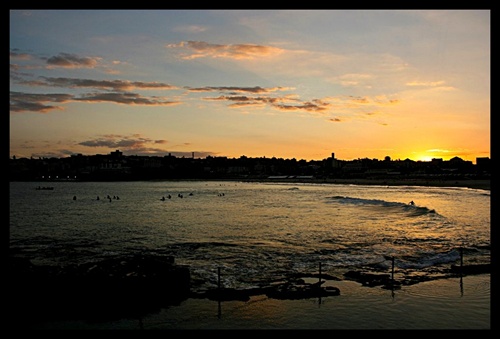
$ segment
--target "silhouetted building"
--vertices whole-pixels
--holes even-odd
[[[480,171],[485,171],[490,172],[490,164],[491,162],[489,157],[477,157],[476,160],[476,164],[479,172]]]
[[[55,180],[72,180],[93,181],[172,179],[206,179],[281,178],[314,178],[318,179],[353,178],[419,177],[438,176],[444,178],[490,178],[491,160],[486,157],[476,158],[477,165],[457,157],[444,161],[440,159],[432,159],[432,161],[414,161],[409,159],[392,161],[388,155],[382,160],[365,158],[348,161],[336,159],[333,151],[330,157],[320,161],[288,159],[272,157],[249,158],[245,156],[234,158],[208,156],[203,159],[194,159],[194,151],[191,158],[179,158],[170,154],[163,156],[123,156],[122,152],[117,150],[105,155],[98,154],[91,156],[76,154],[66,158],[18,158],[14,156],[9,161],[10,181]]]

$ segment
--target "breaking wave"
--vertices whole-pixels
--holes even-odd
[[[419,216],[427,214],[434,214],[437,212],[433,209],[430,209],[424,206],[412,205],[407,203],[388,201],[377,199],[372,199],[360,198],[344,196],[332,196],[330,201],[333,201],[342,204],[356,205],[362,207],[366,207],[379,210],[382,212],[386,212],[390,211],[394,213],[404,213],[410,216]]]

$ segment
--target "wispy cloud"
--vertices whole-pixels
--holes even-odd
[[[341,122],[342,120],[340,118],[336,117],[334,118],[327,119],[329,120],[327,121],[334,122]]]
[[[432,82],[430,81],[426,82],[422,81],[410,81],[412,82],[407,82],[406,85],[409,86],[428,87],[432,87],[441,86],[445,84],[445,82],[443,81],[436,81]]]
[[[107,61],[101,57],[87,56],[80,56],[76,54],[66,53],[60,53],[57,55],[49,57],[23,52],[18,49],[11,49],[10,54],[10,59],[18,63],[17,68],[20,69],[62,69],[82,69],[99,70],[109,74],[117,74],[121,72],[115,68],[129,64],[127,62],[116,60]]]
[[[110,102],[119,104],[134,105],[162,106],[167,106],[181,104],[177,101],[169,101],[168,99],[160,97],[144,97],[139,94],[127,92],[125,93],[117,92],[119,93],[87,93],[80,97],[74,97],[73,99],[74,101],[95,102]]]
[[[276,47],[270,46],[251,44],[213,44],[202,41],[183,41],[176,44],[170,44],[166,45],[167,48],[180,49],[185,52],[180,53],[182,58],[188,60],[199,58],[215,58],[244,59],[250,59],[275,56],[284,52],[284,50]]]
[[[345,74],[335,77],[328,79],[328,81],[334,83],[338,83],[343,86],[346,87],[362,86],[366,88],[367,87],[371,87],[371,85],[367,84],[366,85],[366,81],[375,79],[374,75],[370,74],[351,73],[349,74]]]
[[[128,150],[133,149],[141,148],[142,149],[149,144],[163,144],[167,143],[167,140],[156,140],[148,138],[142,137],[138,134],[134,134],[130,136],[118,135],[106,135],[77,143],[82,146],[93,147],[123,148]]]
[[[16,49],[14,49],[10,51],[10,57],[11,59],[22,60],[28,60],[32,59],[32,56],[30,54],[26,53],[18,52],[18,50]]]
[[[124,135],[111,134],[100,136],[76,143],[79,145],[90,148],[106,148],[110,150],[118,149],[126,155],[137,155],[160,156],[164,156],[170,154],[177,157],[191,157],[193,152],[191,151],[170,151],[156,147],[159,145],[167,145],[168,141],[164,139],[153,139],[145,137],[140,134]],[[195,151],[197,157],[201,157],[203,158],[210,155],[216,155],[217,153],[206,151]],[[187,142],[182,145],[188,147],[191,143]],[[174,145],[170,147],[177,147]]]
[[[288,96],[280,97],[267,97],[259,96],[255,97],[249,96],[227,96],[223,95],[218,97],[206,98],[203,100],[226,101],[231,102],[230,107],[247,107],[250,105],[257,106],[261,106],[265,104],[269,105],[273,108],[282,111],[298,111],[319,112],[328,110],[330,104],[319,99],[315,99],[311,101],[302,102],[298,99],[294,99]]]
[[[87,102],[91,103],[108,102],[119,104],[132,105],[163,106],[178,105],[180,101],[169,101],[168,99],[160,97],[144,97],[136,93],[123,92],[113,93],[88,93],[81,96],[74,96],[70,94],[39,94],[16,92],[10,92],[10,112],[20,112],[29,111],[33,112],[46,113],[53,110],[62,110],[63,106],[49,105],[45,103],[54,102],[60,103],[75,102]]]
[[[294,88],[286,87],[280,87],[264,88],[259,86],[251,87],[244,87],[228,86],[226,87],[207,87],[191,88],[187,87],[188,91],[199,92],[214,92],[212,91],[221,92],[228,92],[228,94],[245,93],[256,93],[254,94],[269,93],[279,91],[284,91],[289,90]]]
[[[327,111],[330,107],[329,103],[323,102],[320,100],[314,100],[295,105],[282,104],[278,104],[274,105],[274,107],[280,110],[285,111],[299,111],[316,112],[320,112]]]
[[[173,31],[184,33],[201,33],[207,31],[208,28],[204,26],[194,25],[181,25],[174,28]]]
[[[81,57],[77,55],[68,53],[60,53],[59,55],[50,57],[46,60],[47,64],[51,67],[74,68],[93,68],[97,66],[101,58],[97,57]]]
[[[12,94],[11,101],[11,112],[33,111],[43,113],[58,109],[64,109],[62,105],[55,105],[50,103],[84,102],[89,103],[111,103],[127,105],[166,106],[179,105],[181,101],[171,100],[163,96],[147,96],[132,91],[149,90],[176,90],[181,88],[164,82],[149,82],[114,79],[97,80],[88,78],[56,77],[42,76],[34,80],[28,79],[17,71],[16,67],[11,66],[11,80],[25,86],[42,87],[57,87],[69,89],[93,89],[98,90],[90,93],[70,94],[44,94],[32,95],[28,93],[17,92]],[[205,97],[200,100],[226,102],[229,108],[268,107],[276,111],[285,112],[304,112],[313,114],[333,112],[344,116],[343,121],[356,117],[356,111],[347,113],[348,109],[363,107],[362,113],[369,109],[373,110],[375,106],[394,104],[396,99],[389,99],[383,96],[373,98],[358,96],[341,96],[302,99],[297,93],[292,93],[296,88],[283,86],[268,87],[254,86],[206,86],[202,87],[181,87],[191,93],[219,93],[214,97]],[[201,42],[188,41],[168,46],[172,48],[183,48],[208,57],[249,58],[259,55],[264,56],[282,53],[282,49],[266,46],[245,44],[235,45],[218,45]],[[98,60],[86,57],[80,57],[73,54],[61,53],[57,56],[49,58],[53,63],[95,66]],[[338,78],[343,80],[360,81],[372,78],[369,74],[357,73],[350,73]],[[18,51],[13,49],[11,53],[17,56],[23,55]],[[22,57],[27,59],[29,54]]]
[[[10,92],[10,111],[13,112],[31,111],[34,112],[46,113],[53,110],[62,110],[63,107],[54,105],[50,105],[44,104],[50,102],[64,103],[72,100],[72,95],[68,94],[39,94],[16,92]]]
[[[410,87],[427,88],[429,88],[444,91],[456,90],[456,88],[455,87],[446,85],[446,82],[441,80],[442,81],[415,81],[407,82],[406,85]]]
[[[177,89],[177,87],[165,83],[153,82],[142,82],[122,80],[99,80],[87,79],[65,78],[40,77],[44,80],[37,85],[56,86],[56,87],[79,88],[92,88],[108,90],[123,91],[129,91],[134,89],[151,90],[151,89],[158,90],[168,90]]]

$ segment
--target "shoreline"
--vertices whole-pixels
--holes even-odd
[[[190,178],[163,179],[145,180],[148,181],[221,181],[244,182],[279,183],[299,183],[322,184],[360,185],[396,186],[413,186],[436,187],[453,187],[474,189],[491,190],[491,179],[447,179],[425,178],[371,178],[316,178],[310,177],[304,178],[291,176],[282,178],[270,178],[266,177],[258,178]],[[76,182],[73,180],[50,180],[49,182]]]
[[[258,179],[246,179],[240,180],[246,182],[286,183],[302,183],[325,184],[361,185],[397,186],[416,186],[439,187],[454,187],[476,189],[491,190],[491,180],[485,179],[475,180],[477,179],[460,179],[456,180],[450,179],[408,178],[410,179],[382,179],[354,178],[350,179],[340,178],[333,179],[295,178],[271,179],[267,178],[260,178]]]

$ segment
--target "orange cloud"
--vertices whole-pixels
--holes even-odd
[[[227,58],[240,60],[241,59],[250,59],[275,56],[281,54],[284,50],[276,47],[251,44],[212,44],[201,41],[184,41],[177,44],[170,44],[165,47],[172,48],[178,48],[190,51],[192,52],[184,54],[181,58],[188,60],[207,57],[214,58]]]
[[[20,53],[15,50],[14,50],[10,52],[10,58],[16,59],[19,60],[29,60],[33,57],[32,56],[26,53]]]
[[[445,82],[443,81],[425,82],[419,81],[414,81],[406,83],[407,86],[411,86],[428,87],[432,87],[441,86],[445,84]]]

